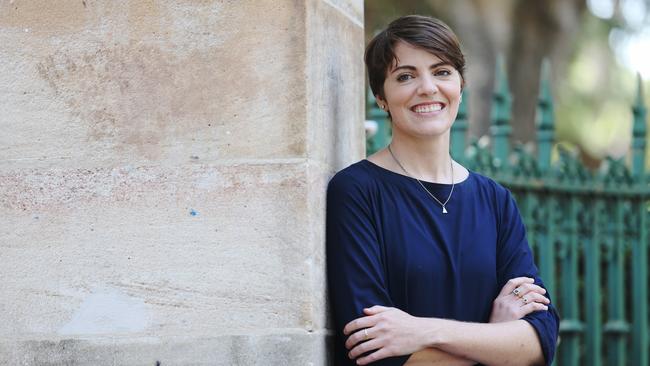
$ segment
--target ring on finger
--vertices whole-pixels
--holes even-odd
[[[512,291],[512,295],[513,294],[518,297],[522,297],[520,296],[521,294],[521,290],[518,286],[518,288],[516,288]]]
[[[521,297],[522,302],[523,300],[524,305],[528,304],[529,300],[525,297]]]
[[[366,329],[363,330],[364,336],[364,340],[368,340],[369,339],[368,330]]]

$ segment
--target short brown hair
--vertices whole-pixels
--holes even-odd
[[[391,22],[386,29],[377,34],[369,43],[365,51],[365,61],[368,73],[370,86],[373,94],[385,98],[383,87],[387,73],[393,62],[397,60],[394,49],[397,42],[401,41],[429,52],[455,68],[461,76],[461,83],[464,83],[465,59],[460,47],[459,41],[456,35],[444,22],[432,17],[416,15],[410,15],[401,17]]]

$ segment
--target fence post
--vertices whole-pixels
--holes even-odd
[[[601,305],[602,301],[601,284],[601,239],[604,234],[602,228],[604,223],[610,217],[604,217],[603,212],[604,201],[600,198],[596,197],[590,209],[591,213],[589,220],[585,220],[583,229],[588,233],[590,226],[592,229],[591,236],[586,235],[583,248],[585,267],[585,302],[585,321],[586,325],[585,340],[585,365],[602,366],[602,318]]]
[[[633,136],[632,149],[633,147],[632,172],[635,177],[644,177],[645,170],[646,126],[646,117],[647,111],[644,104],[643,88],[641,76],[637,74],[637,92],[635,104],[632,108],[633,114]]]
[[[537,132],[538,165],[541,172],[547,172],[550,166],[552,144],[554,137],[554,111],[551,91],[550,88],[550,65],[548,59],[543,59],[540,82],[540,91],[538,99],[538,105],[536,118]]]
[[[632,241],[632,278],[633,298],[632,309],[633,315],[632,319],[633,365],[649,365],[648,344],[648,289],[647,266],[648,262],[647,255],[647,197],[641,193],[641,199],[636,200],[633,204],[633,213],[638,216],[639,223]],[[635,103],[632,109],[633,113],[632,172],[637,187],[642,190],[647,188],[645,170],[646,126],[646,110],[643,98],[642,79],[638,74],[637,94]]]
[[[561,205],[564,209],[566,221],[561,225],[562,245],[560,259],[561,257],[561,314],[562,318],[561,325],[561,332],[563,336],[560,355],[561,365],[566,366],[579,366],[580,340],[580,336],[582,329],[578,304],[579,299],[578,294],[578,257],[579,253],[578,248],[579,233],[578,222],[581,208],[583,208],[575,195]]]
[[[456,119],[452,126],[451,133],[451,154],[454,159],[462,163],[465,159],[465,150],[466,134],[469,126],[468,119],[468,93],[466,88],[462,94],[462,98]]]
[[[614,208],[613,212],[614,216],[613,225],[612,240],[608,249],[607,278],[608,306],[608,320],[603,329],[607,335],[608,352],[607,357],[607,365],[618,366],[622,366],[626,365],[626,340],[629,330],[629,326],[625,317],[625,276],[624,269],[625,263],[624,200],[620,197],[616,197],[609,202]]]
[[[511,131],[510,121],[511,119],[511,97],[509,91],[507,77],[505,71],[505,64],[503,58],[499,57],[497,64],[496,75],[496,88],[493,97],[491,133],[493,137],[493,153],[498,167],[501,172],[505,172],[508,166],[509,144],[509,138]]]

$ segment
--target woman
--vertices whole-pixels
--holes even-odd
[[[335,364],[422,365],[473,365],[477,363],[492,365],[550,364],[554,355],[559,320],[540,279],[525,237],[525,230],[515,202],[507,190],[490,179],[468,170],[451,159],[449,152],[450,129],[456,117],[464,84],[464,58],[455,35],[445,24],[436,19],[420,16],[398,18],[368,44],[365,57],[371,88],[379,105],[391,117],[393,137],[387,148],[337,173],[329,183],[327,203],[327,258],[331,308],[337,334]]]

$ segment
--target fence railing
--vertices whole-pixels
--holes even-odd
[[[650,178],[645,168],[646,144],[646,113],[640,76],[633,111],[632,149],[628,156],[618,159],[608,158],[597,172],[586,169],[575,154],[559,147],[558,159],[551,160],[554,143],[554,113],[548,78],[547,64],[543,68],[536,123],[536,154],[521,146],[511,147],[509,141],[511,130],[511,100],[505,75],[497,68],[498,85],[493,97],[490,147],[474,141],[467,147],[468,112],[464,99],[451,132],[451,155],[470,169],[488,175],[510,189],[515,196],[527,228],[528,238],[542,276],[561,317],[559,345],[555,365],[649,365],[648,315],[648,262],[650,190]],[[369,95],[367,117],[378,124],[375,135],[369,139],[367,152],[371,153],[386,146],[390,138],[390,128],[384,112],[378,108]]]

